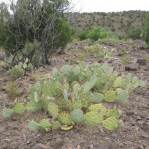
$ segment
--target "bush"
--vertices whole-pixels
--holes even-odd
[[[39,0],[18,0],[16,4],[12,4],[11,7],[12,13],[10,14],[7,7],[5,6],[0,7],[0,33],[1,31],[0,38],[0,45],[6,50],[7,56],[13,55],[12,61],[13,60],[12,64],[15,65],[20,61],[24,63],[24,62],[27,57],[31,63],[33,60],[33,65],[38,66],[42,64],[48,64],[48,57],[50,53],[56,51],[54,50],[60,47],[64,47],[71,39],[73,32],[67,20],[64,15],[64,12],[68,6],[69,3],[68,0],[54,0],[50,1],[44,0],[45,1]]]
[[[145,18],[144,26],[143,31],[143,37],[147,44],[149,45],[149,14],[147,14]]]
[[[103,61],[107,59],[111,59],[113,55],[113,51],[108,49],[104,47],[99,44],[93,44],[95,45],[87,46],[86,47],[83,52],[83,50],[79,53],[81,54],[82,51],[82,54],[84,54],[85,58],[92,56],[93,56],[99,60],[97,61]]]
[[[34,67],[39,67],[43,62],[44,64],[42,57],[43,59],[43,54],[41,48],[41,42],[40,42],[36,40],[32,41],[34,42],[30,42],[28,41],[26,42],[23,50],[22,49],[23,56],[24,58],[28,58],[28,62],[32,64]],[[20,60],[18,59],[18,61],[22,61]],[[44,60],[45,62],[45,59]]]
[[[93,40],[96,41],[99,39],[104,39],[111,36],[112,38],[113,34],[112,36],[113,33],[108,30],[105,29],[101,27],[94,27],[85,31],[81,32],[79,36],[80,40],[88,39],[88,38]]]
[[[130,55],[128,54],[123,54],[121,57],[121,63],[125,65],[130,64],[132,63],[132,59]]]
[[[126,76],[121,76],[116,72],[109,66],[105,64],[95,64],[87,66],[87,65],[80,64],[75,66],[66,65],[60,70],[53,70],[52,76],[50,80],[46,79],[38,82],[31,88],[29,96],[29,100],[27,104],[17,103],[13,108],[4,109],[3,116],[7,118],[17,114],[21,114],[25,112],[31,112],[44,111],[48,118],[37,121],[31,121],[29,124],[29,128],[34,131],[40,130],[49,131],[54,129],[71,130],[74,126],[79,124],[87,126],[92,127],[100,125],[109,130],[116,130],[119,126],[119,122],[120,114],[117,108],[116,109],[113,103],[126,102],[131,92],[138,87],[143,85],[143,82],[134,77],[130,74]],[[110,108],[106,107],[103,103],[112,103]]]
[[[27,71],[29,71],[33,70],[33,65],[30,63],[28,63],[28,59],[26,59],[25,63],[20,62],[18,65],[16,65],[9,70],[11,76],[16,79],[23,77]]]
[[[11,82],[7,84],[6,89],[7,94],[11,97],[15,97],[13,98],[20,96],[21,95],[20,91],[16,82],[14,81],[15,82]]]
[[[20,78],[24,76],[25,72],[21,65],[19,64],[17,65],[16,65],[9,70],[11,71],[9,71],[11,76],[16,79]]]
[[[141,39],[141,36],[142,32],[141,28],[136,28],[134,27],[129,29],[127,34],[128,38],[135,39]]]

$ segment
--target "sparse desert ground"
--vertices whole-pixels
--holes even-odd
[[[93,43],[87,40],[79,42],[77,41],[68,45],[64,52],[53,55],[50,60],[51,64],[40,68],[25,76],[21,79],[18,79],[17,82],[21,91],[21,96],[18,98],[14,98],[9,96],[6,91],[6,87],[9,82],[13,80],[8,72],[8,68],[4,65],[0,65],[0,112],[5,106],[7,107],[14,104],[17,101],[26,102],[28,94],[29,89],[36,81],[41,79],[45,77],[50,77],[51,72],[53,68],[59,68],[66,64],[76,64],[83,60],[88,64],[97,63],[107,63],[113,66],[115,70],[121,73],[133,73],[146,82],[145,87],[137,89],[130,97],[128,103],[118,105],[122,111],[121,121],[121,127],[117,130],[113,132],[110,132],[97,127],[90,129],[91,128],[78,127],[69,131],[62,131],[62,130],[45,133],[38,132],[36,133],[31,132],[27,127],[28,121],[34,118],[38,117],[42,117],[42,113],[30,114],[28,113],[23,116],[19,117],[14,117],[9,120],[4,119],[0,113],[0,149],[148,149],[149,145],[149,77],[149,49],[144,48],[144,43],[141,41],[119,41],[116,43],[111,42]],[[104,59],[100,58],[92,53],[87,55],[84,51],[87,46],[92,46],[96,44],[100,44],[106,51],[112,51],[112,55],[110,59]],[[126,51],[127,55],[128,56],[124,57],[122,51]]]

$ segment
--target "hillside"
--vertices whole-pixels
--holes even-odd
[[[82,29],[91,27],[92,26],[98,26],[98,25],[109,28],[113,31],[118,33],[121,37],[121,35],[125,35],[128,31],[129,29],[134,28],[139,28],[143,26],[144,19],[147,12],[143,11],[123,11],[125,12],[120,12],[104,13],[100,12],[90,13],[71,13],[68,15],[69,17],[70,22],[78,29]]]

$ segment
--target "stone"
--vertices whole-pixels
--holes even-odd
[[[128,71],[137,71],[138,67],[139,67],[138,63],[132,63],[134,64],[129,64],[125,66],[125,70]]]
[[[146,65],[146,60],[142,58],[138,59],[137,58],[137,63],[141,65]]]
[[[39,143],[37,144],[32,148],[35,149],[48,149],[50,148],[45,145],[40,143]]]

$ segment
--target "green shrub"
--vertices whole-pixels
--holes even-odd
[[[86,30],[87,31],[82,31],[79,35],[80,40],[84,40],[88,38],[88,31]]]
[[[28,59],[28,63],[32,64],[34,67],[38,67],[43,63],[42,60],[43,62],[42,56],[43,58],[43,54],[41,50],[41,43],[39,41],[35,40],[33,42],[29,42],[29,41],[26,42],[23,51],[22,49],[23,57],[24,57]],[[22,59],[18,60],[21,61],[21,60]]]
[[[12,58],[12,65],[17,65],[20,60],[23,64],[26,58],[28,58],[30,62],[34,62],[32,64],[37,67],[43,64],[48,64],[48,57],[51,52],[55,52],[57,48],[64,47],[71,39],[73,32],[67,19],[64,15],[64,11],[65,11],[69,4],[69,0],[54,0],[50,1],[44,0],[45,1],[40,0],[36,0],[36,2],[33,0],[19,0],[15,4],[12,0],[11,8],[9,8],[13,10],[11,14],[7,5],[4,7],[1,3],[0,12],[0,47],[3,47],[6,51],[8,58],[11,54]]]
[[[88,38],[93,40],[96,41],[99,39],[104,39],[108,37],[113,37],[114,33],[110,32],[112,31],[107,30],[102,27],[95,27],[91,28],[85,31],[81,32],[79,36],[80,38],[80,40],[88,39]]]
[[[119,76],[111,67],[106,64],[98,64],[88,65],[90,66],[82,64],[74,66],[66,65],[60,70],[53,70],[52,76],[50,80],[46,79],[38,82],[31,88],[29,96],[29,102],[25,104],[17,103],[13,108],[4,109],[3,116],[7,118],[16,114],[21,114],[25,112],[32,112],[43,111],[46,115],[52,118],[36,121],[31,121],[29,124],[29,128],[32,130],[41,130],[48,131],[53,129],[57,129],[68,130],[79,124],[92,127],[99,125],[104,127],[109,130],[116,130],[119,126],[119,120],[120,114],[117,108],[109,108],[104,105],[104,103],[112,104],[122,102],[126,102],[131,92],[138,87],[144,85],[144,83],[136,77],[131,76],[133,75]]]
[[[117,37],[111,37],[113,38],[108,38],[102,39],[98,41],[100,44],[110,44],[115,45],[119,44],[122,40],[121,40]]]
[[[135,39],[141,39],[142,29],[141,28],[137,28],[133,27],[133,28],[128,29],[128,33],[127,34],[128,38]]]
[[[98,44],[94,44],[94,45],[86,47],[85,52],[86,56],[93,56],[98,58],[98,60],[101,60],[108,59],[112,58],[113,54],[113,51],[106,48]]]
[[[131,56],[128,54],[124,54],[121,56],[121,60],[122,64],[127,65],[127,64],[131,64],[132,60]]]
[[[143,37],[147,44],[149,45],[149,14],[147,14],[145,18],[144,26],[143,31]]]
[[[88,38],[89,38],[96,41],[96,40],[106,38],[108,35],[107,31],[104,29],[100,27],[96,27],[94,28],[88,32],[88,36],[87,34]]]
[[[20,91],[16,82],[14,81],[15,82],[11,82],[7,84],[6,89],[7,94],[11,97],[16,97],[20,96]]]
[[[29,71],[33,70],[33,65],[30,63],[28,63],[28,59],[26,59],[25,63],[21,63],[21,62],[17,65],[16,65],[9,70],[10,75],[14,78],[17,79],[23,77],[27,71]]]
[[[16,65],[9,70],[11,71],[9,71],[11,76],[16,79],[19,78],[23,77],[25,73],[24,68],[23,70],[22,65],[18,64],[20,65]]]
[[[88,58],[93,57],[97,59],[99,61],[109,60],[113,58],[114,50],[116,49],[109,49],[98,43],[101,43],[101,41],[99,41],[93,45],[89,45],[84,47],[84,49],[74,49],[70,51],[72,55],[73,53],[76,54],[77,58],[77,60],[82,61],[86,61]]]

